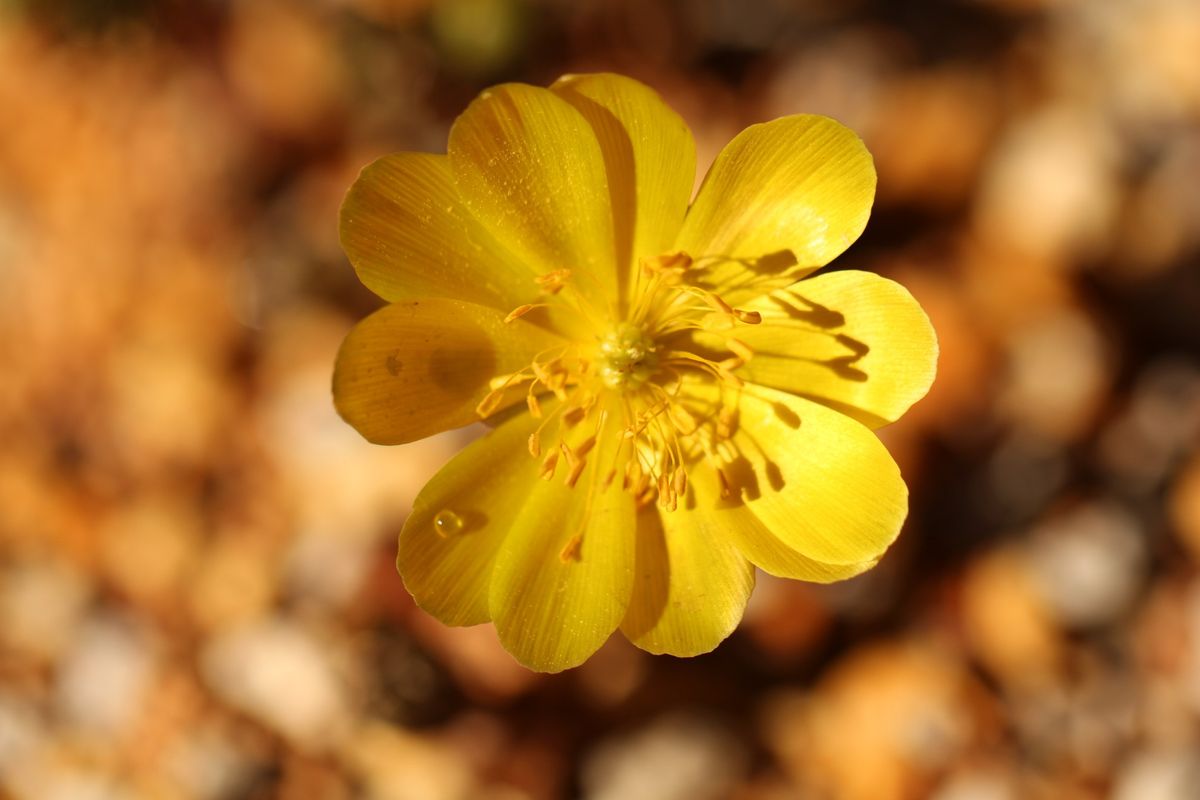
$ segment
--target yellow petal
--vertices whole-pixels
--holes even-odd
[[[509,251],[541,274],[565,268],[597,304],[597,312],[615,307],[618,286],[611,207],[603,156],[591,126],[576,109],[547,89],[518,84],[504,84],[482,92],[454,123],[449,136],[449,157],[456,185],[465,205]]]
[[[520,662],[533,670],[555,672],[581,664],[615,631],[625,613],[631,593],[635,534],[635,513],[631,494],[621,488],[620,479],[605,487],[605,478],[612,462],[612,446],[619,439],[609,432],[589,456],[582,476],[574,488],[568,488],[560,477],[527,487],[523,498],[514,493],[512,501],[522,507],[496,558],[490,589],[489,609],[503,646]]]
[[[340,235],[343,247],[364,286],[390,302],[428,297],[449,297],[508,311],[536,296],[535,271],[511,256],[465,209],[458,197],[446,155],[401,153],[382,157],[364,168],[344,199],[340,214]]]
[[[817,403],[764,387],[748,386],[742,393],[733,441],[737,457],[726,458],[722,467],[731,490],[729,496],[716,504],[717,509],[742,509],[751,512],[769,535],[731,528],[745,557],[768,572],[785,576],[809,569],[810,562],[847,567],[851,575],[877,561],[898,535],[907,513],[907,488],[893,459],[873,432],[857,421]]]
[[[701,464],[694,471],[690,482],[694,492],[694,513],[708,517],[714,530],[721,531],[743,556],[749,559],[754,565],[775,576],[818,583],[829,583],[851,578],[874,566],[879,559],[847,564],[829,564],[812,559],[790,545],[788,530],[769,530],[746,504],[724,498],[713,473]],[[795,509],[796,514],[804,513],[804,509]]]
[[[777,388],[812,399],[850,415],[873,429],[894,421],[927,392],[936,374],[938,347],[935,332],[917,301],[899,284],[868,272],[843,271],[811,277],[744,306],[762,313],[763,324],[741,327],[736,336],[754,351],[754,356],[736,373],[744,380]]]
[[[341,416],[371,442],[396,445],[477,421],[476,407],[491,390],[488,381],[526,367],[534,355],[561,342],[557,338],[520,319],[506,325],[502,312],[474,304],[442,299],[397,303],[384,307],[357,324],[344,341],[338,355],[333,378],[334,402]],[[520,387],[508,393],[498,408],[524,398]]]
[[[537,476],[538,463],[525,451],[528,438],[540,422],[527,414],[518,414],[466,448],[436,474],[420,493],[399,537],[397,565],[406,587],[420,607],[447,625],[471,625],[489,621],[488,592],[494,559]]]
[[[855,133],[836,121],[818,115],[796,115],[749,127],[732,140],[718,156],[707,175],[681,231],[677,246],[695,257],[727,258],[711,268],[707,281],[729,302],[738,303],[772,288],[778,288],[830,262],[860,235],[866,224],[875,191],[876,177],[871,156]],[[793,258],[775,256],[788,250]]]
[[[684,218],[695,178],[695,144],[688,126],[653,90],[633,79],[609,73],[564,76],[550,89],[575,107],[593,127],[603,154],[612,202],[618,264],[623,269],[622,280],[629,281],[629,266],[637,270],[640,258],[664,254],[672,248]]]
[[[735,629],[741,619],[754,584],[754,569],[740,552],[718,518],[706,508],[681,500],[675,511],[661,511],[651,505],[639,512],[634,587],[629,607],[620,628],[635,645],[652,653],[691,656],[711,651]]]

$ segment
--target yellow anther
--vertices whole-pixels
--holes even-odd
[[[563,413],[563,423],[569,427],[573,427],[577,425],[585,418],[587,411],[583,406],[574,406]]]
[[[586,465],[586,459],[581,459],[570,465],[570,469],[565,479],[565,483],[567,487],[572,488],[576,485]]]
[[[552,295],[560,292],[570,279],[571,273],[570,269],[563,268],[535,277],[535,283],[541,288],[543,293]]]
[[[742,322],[748,324],[756,325],[762,323],[762,316],[760,312],[756,311],[746,311],[734,308],[733,313],[736,318]]]
[[[488,393],[475,408],[476,414],[482,418],[488,417],[499,408],[503,401],[505,392],[505,388],[499,388]]]
[[[692,257],[687,252],[679,251],[674,253],[659,255],[658,260],[662,267],[670,269],[675,268],[682,270],[690,268],[693,263]]]
[[[681,465],[675,470],[673,478],[673,490],[680,496],[686,495],[688,484],[687,475],[685,470]]]
[[[528,449],[532,457],[537,458],[541,455],[540,439],[540,435],[539,431],[535,431],[528,437]]]
[[[508,324],[525,315],[534,309],[548,307],[547,304],[524,304],[514,309],[505,317],[504,322]]]
[[[563,563],[573,560],[578,561],[581,555],[582,535],[576,533],[567,543],[560,552],[559,557]]]
[[[593,434],[579,444],[574,450],[576,457],[583,459],[594,447],[597,441],[597,437]]]
[[[526,396],[527,406],[531,415],[535,418],[539,419],[543,416],[540,403],[536,395],[531,392]]]
[[[715,310],[723,314],[730,315],[734,315],[734,309],[727,303],[717,295],[707,292],[701,290],[697,290],[699,295],[705,300],[707,304]]]
[[[539,474],[541,478],[548,481],[552,479],[555,473],[558,460],[558,453],[550,452],[542,462]]]

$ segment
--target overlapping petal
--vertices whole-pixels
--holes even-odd
[[[541,274],[569,268],[585,291],[597,299],[598,310],[615,310],[619,293],[611,202],[604,158],[592,127],[577,109],[548,89],[518,84],[504,84],[482,92],[454,123],[449,136],[448,155],[457,190],[467,208],[509,252]]]
[[[534,355],[562,342],[557,337],[520,319],[506,325],[503,314],[492,308],[448,299],[434,299],[391,304],[358,323],[347,336],[338,354],[333,377],[334,402],[340,414],[367,439],[378,444],[395,444],[412,441],[478,420],[475,407],[491,390],[489,380],[526,367]],[[520,401],[523,391],[514,391],[508,402]]]
[[[729,302],[736,304],[795,280],[830,262],[860,235],[866,224],[875,193],[876,175],[871,157],[857,134],[834,120],[818,115],[794,115],[750,127],[740,133],[718,154],[688,214],[676,244],[695,258],[713,260],[706,282]]]
[[[520,510],[498,552],[490,586],[489,609],[503,646],[527,667],[546,672],[557,672],[584,662],[615,631],[626,611],[632,590],[636,524],[633,498],[618,482],[605,481],[617,439],[611,435],[601,439],[575,488],[567,487],[561,479],[534,482],[525,489]]]
[[[691,485],[695,513],[708,529],[716,531],[745,558],[772,575],[818,583],[830,583],[858,575],[876,564],[879,559],[847,564],[828,564],[809,557],[791,545],[787,536],[768,528],[744,502],[722,497],[722,491],[714,473],[703,467],[695,470]]]
[[[685,215],[695,179],[696,149],[689,127],[651,88],[624,76],[606,73],[564,76],[550,89],[575,107],[593,128],[603,154],[612,204],[617,259],[625,286],[629,285],[629,268],[638,269],[639,259],[668,252],[673,246]]]
[[[663,512],[652,506],[642,509],[638,521],[634,591],[620,630],[637,646],[652,653],[691,656],[711,651],[733,631],[741,619],[754,584],[754,569],[730,539],[721,520],[699,503],[681,503],[675,511]]]
[[[812,401],[764,387],[747,387],[740,397],[737,425],[733,438],[738,457],[722,466],[730,487],[729,496],[715,503],[716,510],[740,509],[752,513],[760,525],[730,525],[729,530],[744,555],[767,572],[786,577],[821,580],[812,574],[814,563],[833,566],[826,579],[836,579],[860,572],[878,560],[897,536],[907,513],[907,488],[892,457],[872,431],[855,420]],[[704,483],[698,484],[698,503],[706,501]]]
[[[527,440],[539,422],[526,414],[514,416],[455,456],[419,493],[399,537],[397,566],[408,590],[419,606],[447,625],[471,625],[489,621],[488,594],[494,559],[537,479],[538,463],[526,453]]]
[[[507,312],[535,296],[534,268],[514,257],[481,226],[460,202],[446,156],[418,153],[399,153],[380,158],[363,169],[344,200],[340,214],[340,237],[344,250],[364,285],[389,302],[425,298],[451,298],[488,306]]]
[[[746,309],[761,312],[763,324],[740,328],[737,336],[756,353],[737,374],[744,380],[762,384],[809,398],[849,415],[874,429],[896,420],[928,391],[936,372],[938,345],[932,325],[915,299],[901,285],[871,273],[859,271],[844,271],[814,276],[745,305]]]

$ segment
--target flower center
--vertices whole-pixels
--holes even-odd
[[[654,343],[642,328],[626,321],[602,338],[597,348],[595,359],[597,373],[604,385],[612,389],[636,389],[651,379],[658,370],[658,357]]]
[[[597,480],[605,485],[617,481],[643,504],[653,502],[670,511],[687,491],[687,470],[702,460],[714,470],[724,493],[729,485],[721,460],[733,460],[738,400],[744,386],[735,372],[754,356],[751,348],[734,335],[740,326],[761,324],[761,312],[737,309],[693,279],[699,268],[687,253],[674,253],[643,260],[630,289],[629,313],[622,322],[611,322],[605,333],[592,341],[574,340],[536,355],[526,368],[493,379],[490,393],[476,406],[478,415],[485,418],[513,399],[511,393],[523,389],[530,414],[541,422],[528,440],[529,455],[541,461],[541,475],[548,480],[561,473],[568,487],[576,485],[588,461],[597,463]],[[542,301],[515,308],[505,319],[510,323],[534,309],[564,302],[581,313],[587,303],[567,268],[536,278]],[[716,345],[698,348],[689,337],[700,333]]]

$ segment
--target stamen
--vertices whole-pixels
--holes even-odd
[[[537,397],[533,392],[533,385],[531,385],[530,390],[526,397],[526,402],[531,416],[538,419],[542,418],[542,411],[540,403]]]
[[[517,319],[525,315],[536,308],[545,308],[550,306],[542,302],[541,304],[523,304],[514,309],[505,317],[504,322],[510,324]]]
[[[554,295],[561,291],[571,277],[571,269],[562,268],[550,272],[535,278],[535,282],[542,290],[542,294]]]
[[[580,560],[582,540],[582,534],[577,534],[571,538],[560,552],[559,557],[563,563],[573,560],[578,561]]]
[[[488,393],[477,405],[475,409],[476,414],[482,418],[488,417],[498,409],[503,401],[506,388],[499,388]]]

